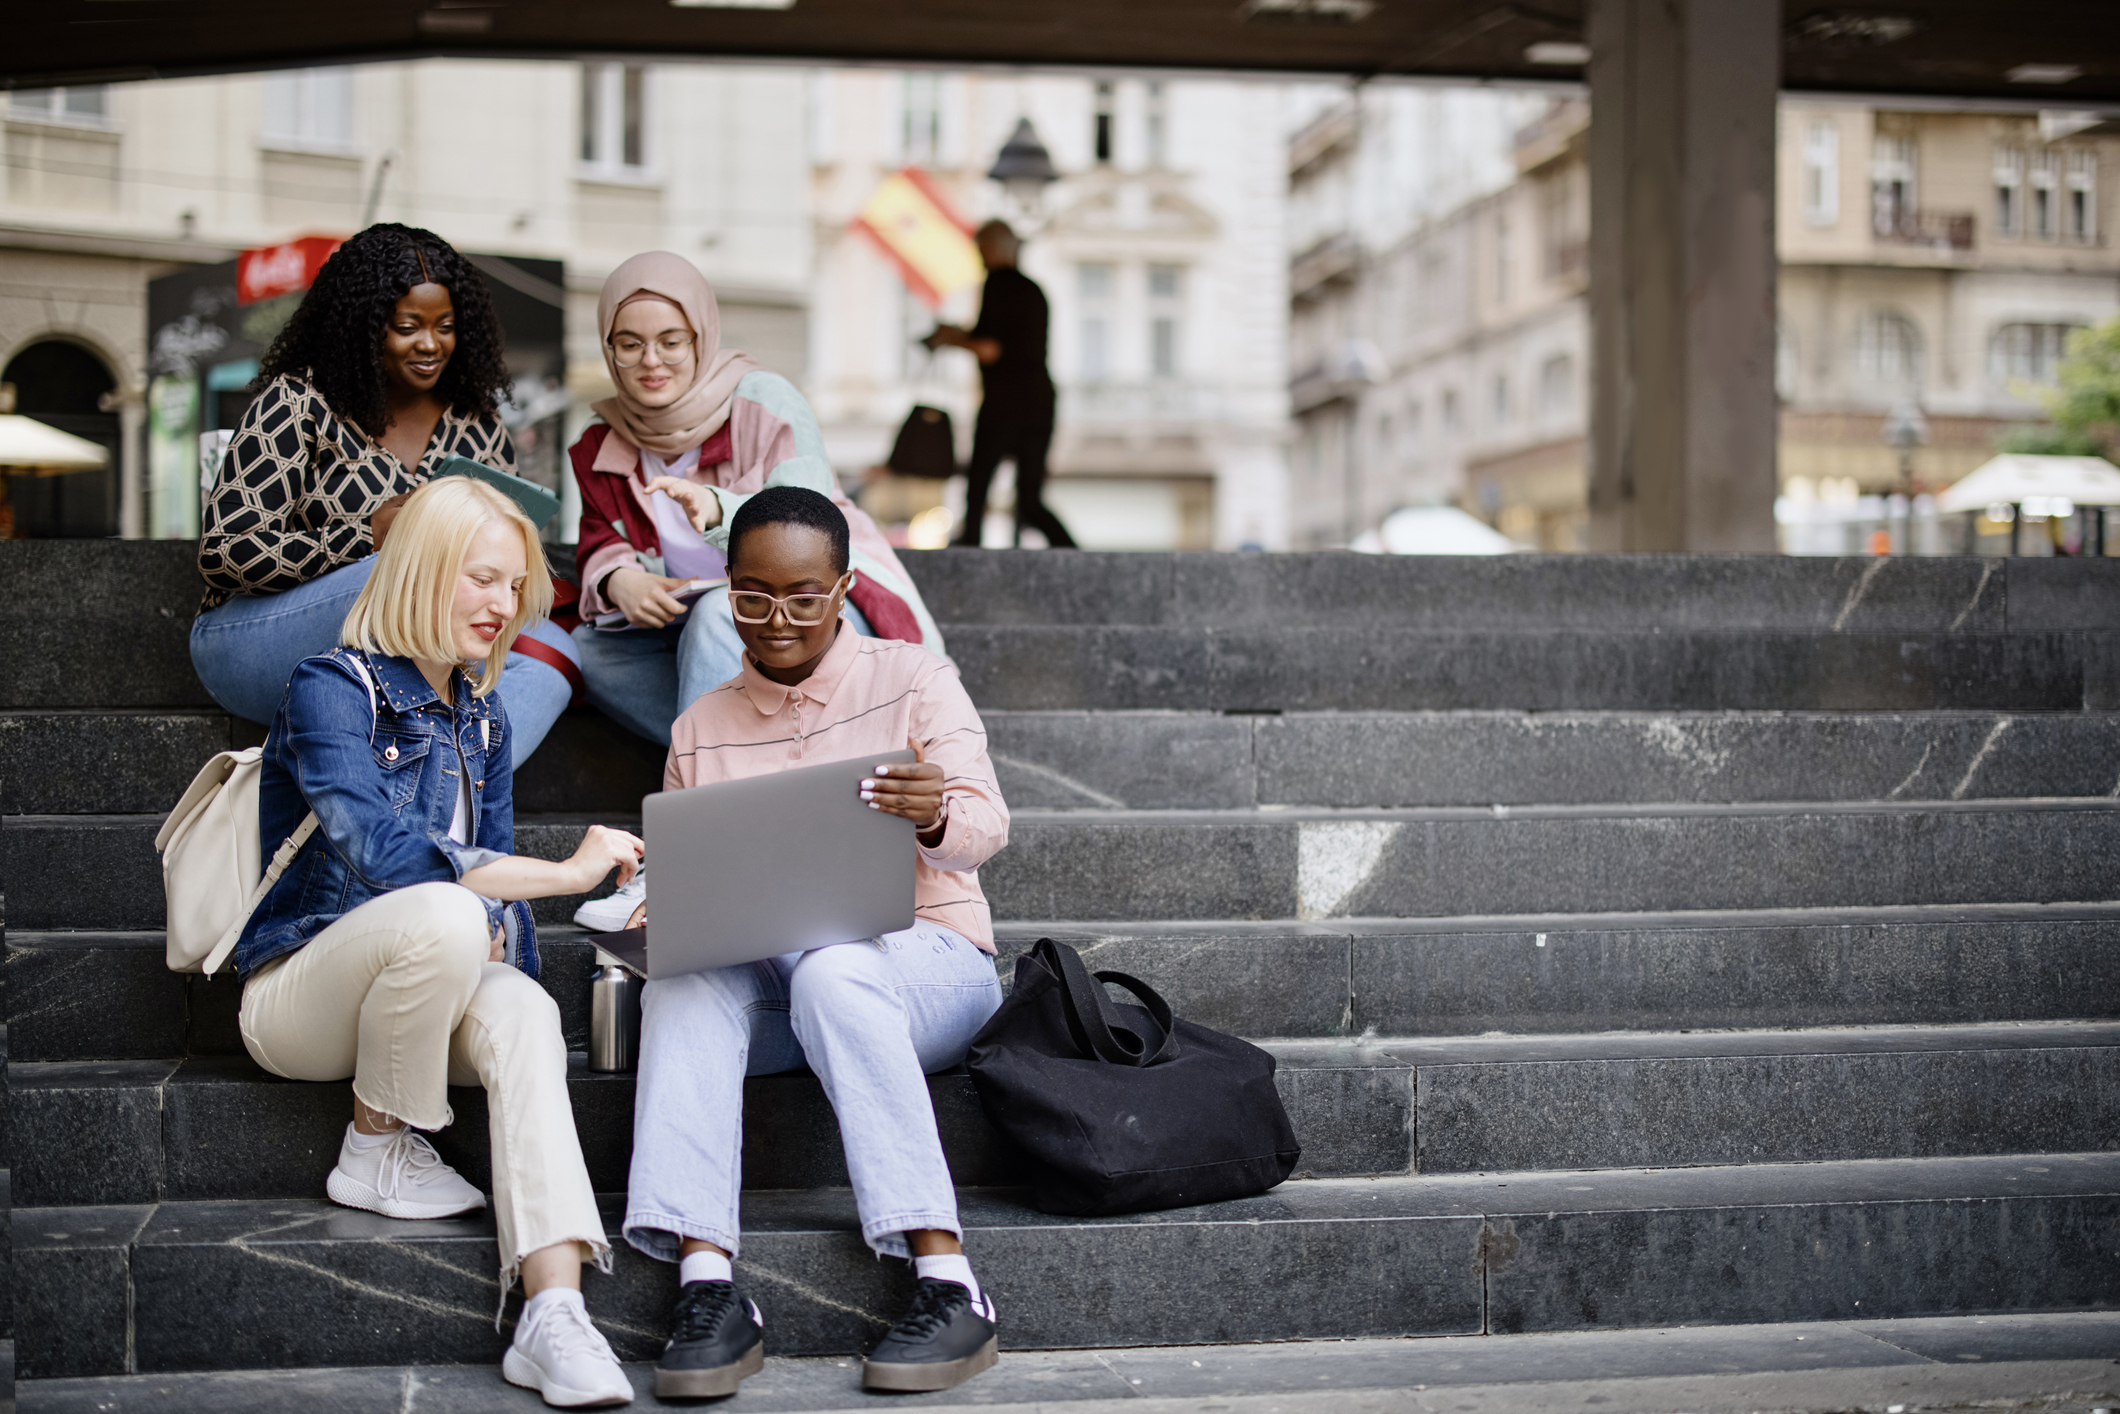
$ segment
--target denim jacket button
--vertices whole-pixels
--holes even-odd
[[[394,761],[398,759],[399,753],[398,748],[394,745],[386,747],[384,754],[386,760]]]

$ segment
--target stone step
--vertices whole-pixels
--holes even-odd
[[[1685,1166],[2120,1149],[2120,1026],[2112,1023],[1606,1036],[1264,1042],[1280,1061],[1276,1081],[1303,1148],[1299,1174],[1320,1178],[1383,1174]],[[281,1082],[242,1057],[171,1061],[14,1063],[9,1069],[17,1196],[26,1207],[240,1198],[319,1197],[352,1105],[348,1085]],[[763,1189],[836,1187],[848,1182],[830,1105],[812,1076],[790,1074],[747,1081],[745,1187]],[[987,1127],[968,1076],[931,1076],[930,1091],[954,1175],[971,1187],[1024,1181],[1010,1147]],[[630,1158],[634,1079],[575,1070],[569,1088],[591,1180],[601,1189],[623,1187]],[[436,1140],[444,1155],[482,1187],[491,1187],[483,1092],[475,1088],[451,1092],[457,1122]]]
[[[1983,799],[2108,796],[2120,785],[2120,716],[2104,713],[1677,713],[1367,712],[1237,716],[1218,713],[992,711],[983,715],[1004,796],[1016,809],[1234,809],[1273,804],[1331,807]],[[219,714],[73,711],[0,713],[0,804],[11,814],[153,813],[170,807],[211,753],[262,740],[262,730]],[[620,730],[591,708],[567,713],[515,781],[519,812],[638,813],[641,795],[661,789],[662,749]]]
[[[1102,925],[1004,922],[996,928],[1004,983],[1012,977],[1014,957],[1040,936],[1055,936],[1079,948],[1091,965],[1139,975],[1163,992],[1181,1016],[1235,1034],[1297,1038],[1376,1034],[1424,1036],[1945,1024],[2120,1018],[2120,906],[1975,905],[1654,915],[1559,915],[1297,923],[1209,921]],[[234,1019],[240,990],[232,981],[169,973],[160,933],[43,933],[14,930],[7,939],[8,1055],[20,1062],[243,1054]],[[539,931],[547,987],[559,1005],[569,1049],[586,1049],[591,953],[576,929],[553,925]]]
[[[2120,779],[2120,722],[2108,713],[1925,713],[1321,712],[1259,715],[1147,711],[991,711],[983,714],[1005,797],[1017,808],[1231,809],[1256,805],[1401,806],[1987,799],[2111,795]],[[262,742],[263,729],[217,712],[94,711],[0,712],[0,803],[8,814],[157,813],[167,809],[213,752]],[[636,813],[641,795],[660,788],[663,751],[583,707],[564,715],[517,780],[517,807],[524,815],[560,812]]]
[[[1343,1340],[1044,1351],[1003,1350],[998,1368],[980,1376],[972,1400],[997,1414],[1137,1414],[1145,1398],[1158,1413],[1266,1414],[1292,1408],[1320,1414],[1412,1407],[1407,1392],[1429,1391],[1475,1409],[1883,1409],[1893,1402],[1927,1409],[2062,1408],[2063,1392],[2102,1387],[2120,1343],[2120,1314],[2107,1311],[1813,1322],[1384,1340]],[[280,1414],[299,1407],[333,1411],[447,1410],[451,1414],[535,1414],[544,1407],[536,1394],[507,1384],[490,1365],[385,1365],[308,1370],[167,1373],[33,1381],[24,1390],[37,1414]],[[775,1355],[743,1387],[743,1409],[764,1414],[810,1414],[877,1407],[848,1357]],[[645,1409],[653,1386],[653,1365],[641,1360],[626,1370]],[[970,1403],[965,1395],[880,1397],[913,1408]]]
[[[966,1250],[998,1303],[1012,1350],[1517,1332],[2098,1308],[2120,1302],[2120,1276],[2106,1240],[2120,1214],[2120,1154],[1824,1162],[1739,1168],[1296,1181],[1258,1198],[1198,1209],[1089,1220],[1038,1215],[1009,1190],[962,1190]],[[26,1378],[188,1370],[497,1361],[508,1333],[496,1332],[493,1230],[485,1219],[402,1224],[305,1200],[14,1209],[19,1371]],[[874,1260],[861,1244],[848,1191],[747,1193],[739,1276],[764,1308],[775,1354],[849,1354],[871,1342],[909,1295],[909,1267]],[[676,1273],[620,1246],[611,1277],[587,1277],[588,1304],[623,1359],[648,1359],[661,1343]],[[623,1198],[607,1196],[604,1222],[615,1232]]]
[[[1013,812],[1010,845],[979,872],[996,915],[1034,921],[1435,917],[1470,914],[1889,906],[1918,903],[2052,903],[2120,900],[2120,800],[2073,800],[1331,810]],[[43,816],[0,818],[0,878],[7,879],[9,922],[24,929],[151,929],[164,919],[159,863],[151,844],[159,816]],[[518,820],[517,850],[552,859],[571,854],[586,824],[580,817],[534,816]],[[565,922],[580,898],[538,900],[537,918]]]
[[[2019,633],[2120,628],[2120,566],[2101,560],[1663,555],[1404,557],[1344,554],[1086,553],[1057,558],[1032,551],[901,552],[931,611],[942,624],[1338,628],[1352,621],[1401,628],[1513,633],[1561,630]]]
[[[2074,710],[2120,705],[2120,572],[2108,561],[1644,556],[1514,556],[1488,563],[1459,557],[1271,556],[931,552],[908,557],[977,702],[986,708],[1355,709],[1373,708]],[[23,541],[0,556],[0,589],[41,604],[53,582],[83,587],[47,612],[0,624],[0,660],[11,663],[0,709],[211,707],[189,666],[188,629],[201,592],[188,543]]]
[[[1626,631],[1609,628],[1513,632],[1397,628],[1349,619],[1330,626],[1237,628],[1051,625],[946,625],[947,640],[973,701],[983,710],[1144,709],[1255,712],[1418,710],[1638,711],[2070,711],[2120,708],[2120,634],[2108,632],[1979,634],[1935,632]]]

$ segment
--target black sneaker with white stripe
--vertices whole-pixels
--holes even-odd
[[[696,1281],[685,1284],[672,1314],[672,1333],[655,1371],[655,1394],[662,1398],[705,1398],[735,1395],[741,1380],[760,1371],[763,1364],[762,1316],[754,1303],[741,1295],[730,1281]]]
[[[975,1303],[968,1289],[957,1282],[922,1277],[910,1309],[889,1331],[865,1360],[863,1382],[867,1389],[912,1392],[949,1390],[998,1362],[998,1343],[993,1302],[984,1296]]]

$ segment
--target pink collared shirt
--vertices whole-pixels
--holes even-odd
[[[909,739],[918,742],[925,759],[944,768],[944,832],[938,846],[917,848],[916,916],[953,929],[991,954],[994,950],[990,913],[975,870],[1008,843],[1008,812],[987,754],[985,729],[952,664],[913,644],[861,637],[843,625],[811,677],[791,688],[765,678],[747,656],[741,674],[699,698],[676,719],[663,780],[669,790],[906,749]]]

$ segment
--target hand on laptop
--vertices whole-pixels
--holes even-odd
[[[923,749],[917,741],[909,739],[908,745],[915,755],[914,763],[878,764],[873,777],[863,779],[860,786],[861,796],[872,808],[895,814],[912,821],[923,836],[939,825],[942,806],[944,773],[940,765],[925,762]],[[935,841],[923,840],[931,846]]]

